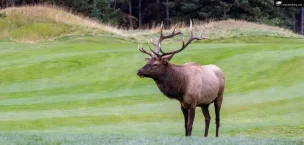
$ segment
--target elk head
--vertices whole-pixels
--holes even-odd
[[[150,58],[146,58],[146,63],[147,64],[137,71],[137,75],[141,77],[144,77],[155,78],[163,74],[166,70],[169,63],[169,62],[175,54],[180,52],[186,48],[193,40],[197,40],[206,39],[208,38],[202,36],[202,31],[198,37],[193,37],[193,32],[192,21],[190,21],[190,36],[186,44],[183,37],[182,47],[181,48],[174,51],[168,52],[164,52],[161,48],[161,42],[166,39],[171,38],[177,35],[182,34],[181,32],[175,32],[176,26],[177,26],[176,24],[173,30],[173,32],[169,35],[163,35],[163,25],[161,25],[161,32],[160,37],[157,43],[151,42],[155,45],[156,49],[156,52],[153,50],[148,42],[149,47],[151,51],[152,52],[148,52],[142,48],[142,46],[138,44],[138,47],[140,51],[152,57]]]

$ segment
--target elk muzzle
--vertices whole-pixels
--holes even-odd
[[[143,77],[144,77],[142,73],[142,70],[140,68],[137,72],[137,75],[142,78]]]

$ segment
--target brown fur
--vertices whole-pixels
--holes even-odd
[[[162,93],[169,98],[178,100],[181,105],[181,109],[184,116],[185,126],[185,136],[191,136],[192,131],[192,127],[195,115],[195,107],[201,107],[205,120],[205,137],[208,136],[208,133],[210,121],[210,114],[208,108],[211,103],[214,103],[216,119],[216,137],[218,137],[218,133],[220,124],[220,113],[221,105],[223,100],[223,96],[225,84],[225,79],[224,74],[221,69],[214,65],[207,65],[201,66],[193,62],[187,63],[183,65],[176,65],[168,63],[172,59],[173,55],[182,51],[194,40],[201,40],[207,38],[202,36],[202,31],[198,37],[194,37],[193,32],[192,21],[190,21],[190,37],[186,43],[183,41],[181,48],[177,50],[169,52],[163,52],[160,45],[163,40],[166,39],[171,38],[182,33],[179,32],[175,33],[175,27],[170,35],[163,35],[163,26],[161,26],[161,34],[159,39],[157,43],[153,43],[156,47],[156,52],[149,46],[151,53],[144,50],[141,45],[138,46],[140,51],[152,57],[153,58],[146,58],[147,64],[137,72],[137,76],[152,78],[155,82]],[[162,54],[157,53],[161,52]]]
[[[185,118],[185,124],[186,136],[191,136],[192,126],[195,114],[195,107],[201,107],[205,118],[206,127],[205,128],[205,136],[209,135],[208,134],[208,130],[210,121],[210,115],[208,110],[209,104],[215,102],[216,114],[216,119],[217,131],[216,136],[218,136],[219,120],[219,113],[221,106],[225,83],[224,73],[217,66],[213,65],[207,65],[201,66],[193,62],[182,65],[178,65],[170,64],[169,61],[173,56],[166,56],[148,59],[147,60],[147,64],[143,68],[138,71],[138,75],[142,77],[148,77],[153,79],[162,93],[169,98],[178,100],[181,104],[181,108]]]

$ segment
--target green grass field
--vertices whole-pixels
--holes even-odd
[[[210,39],[190,44],[187,49],[175,56],[171,62],[175,64],[183,64],[187,62],[196,62],[202,65],[207,64],[216,64],[223,70],[226,76],[226,86],[221,114],[220,138],[215,138],[214,107],[210,107],[212,121],[208,138],[203,138],[204,118],[199,107],[197,108],[192,137],[184,137],[184,125],[183,116],[178,102],[164,97],[151,79],[140,79],[135,72],[145,64],[146,55],[138,51],[136,42],[152,38],[157,38],[158,34],[155,27],[151,30],[134,30],[130,31],[117,29],[91,20],[76,16],[56,8],[40,6],[1,9],[2,16],[0,21],[0,144],[49,144],[53,145],[74,144],[127,144],[131,145],[156,144],[252,144],[261,145],[296,144],[300,145],[304,144],[304,94],[302,90],[304,86],[304,38],[289,31],[275,27],[240,21],[231,20],[195,25],[195,29],[202,29]],[[161,46],[166,51],[179,48],[182,37],[180,36]],[[179,28],[183,33],[189,29]]]
[[[304,136],[304,94],[302,90],[304,86],[304,39],[272,38],[232,38],[225,41],[213,41],[209,43],[193,43],[184,51],[173,58],[172,63],[181,64],[192,61],[202,64],[215,64],[222,68],[225,73],[227,82],[222,111],[220,134],[220,139],[215,138],[214,110],[211,106],[212,122],[208,139],[203,138],[204,119],[199,107],[197,109],[192,138],[184,138],[183,118],[178,101],[168,99],[161,94],[152,80],[139,78],[136,74],[137,70],[145,64],[144,58],[148,56],[137,50],[136,44],[125,41],[102,37],[83,36],[60,39],[56,41],[33,44],[19,43],[7,41],[0,42],[0,101],[0,144],[33,144],[37,143],[48,144],[145,144],[193,144],[301,144]],[[171,50],[179,47],[181,43],[173,43],[163,45],[163,50]],[[247,40],[252,42],[243,42]]]

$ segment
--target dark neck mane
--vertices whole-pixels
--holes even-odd
[[[180,69],[183,69],[182,66],[175,65],[171,64],[168,64],[167,68],[163,75],[160,76],[156,78],[154,78],[154,80],[157,85],[159,89],[163,94],[169,98],[174,99],[178,99],[178,100],[182,99],[182,98],[184,94],[186,83],[186,79],[185,75],[181,73],[183,71]]]

